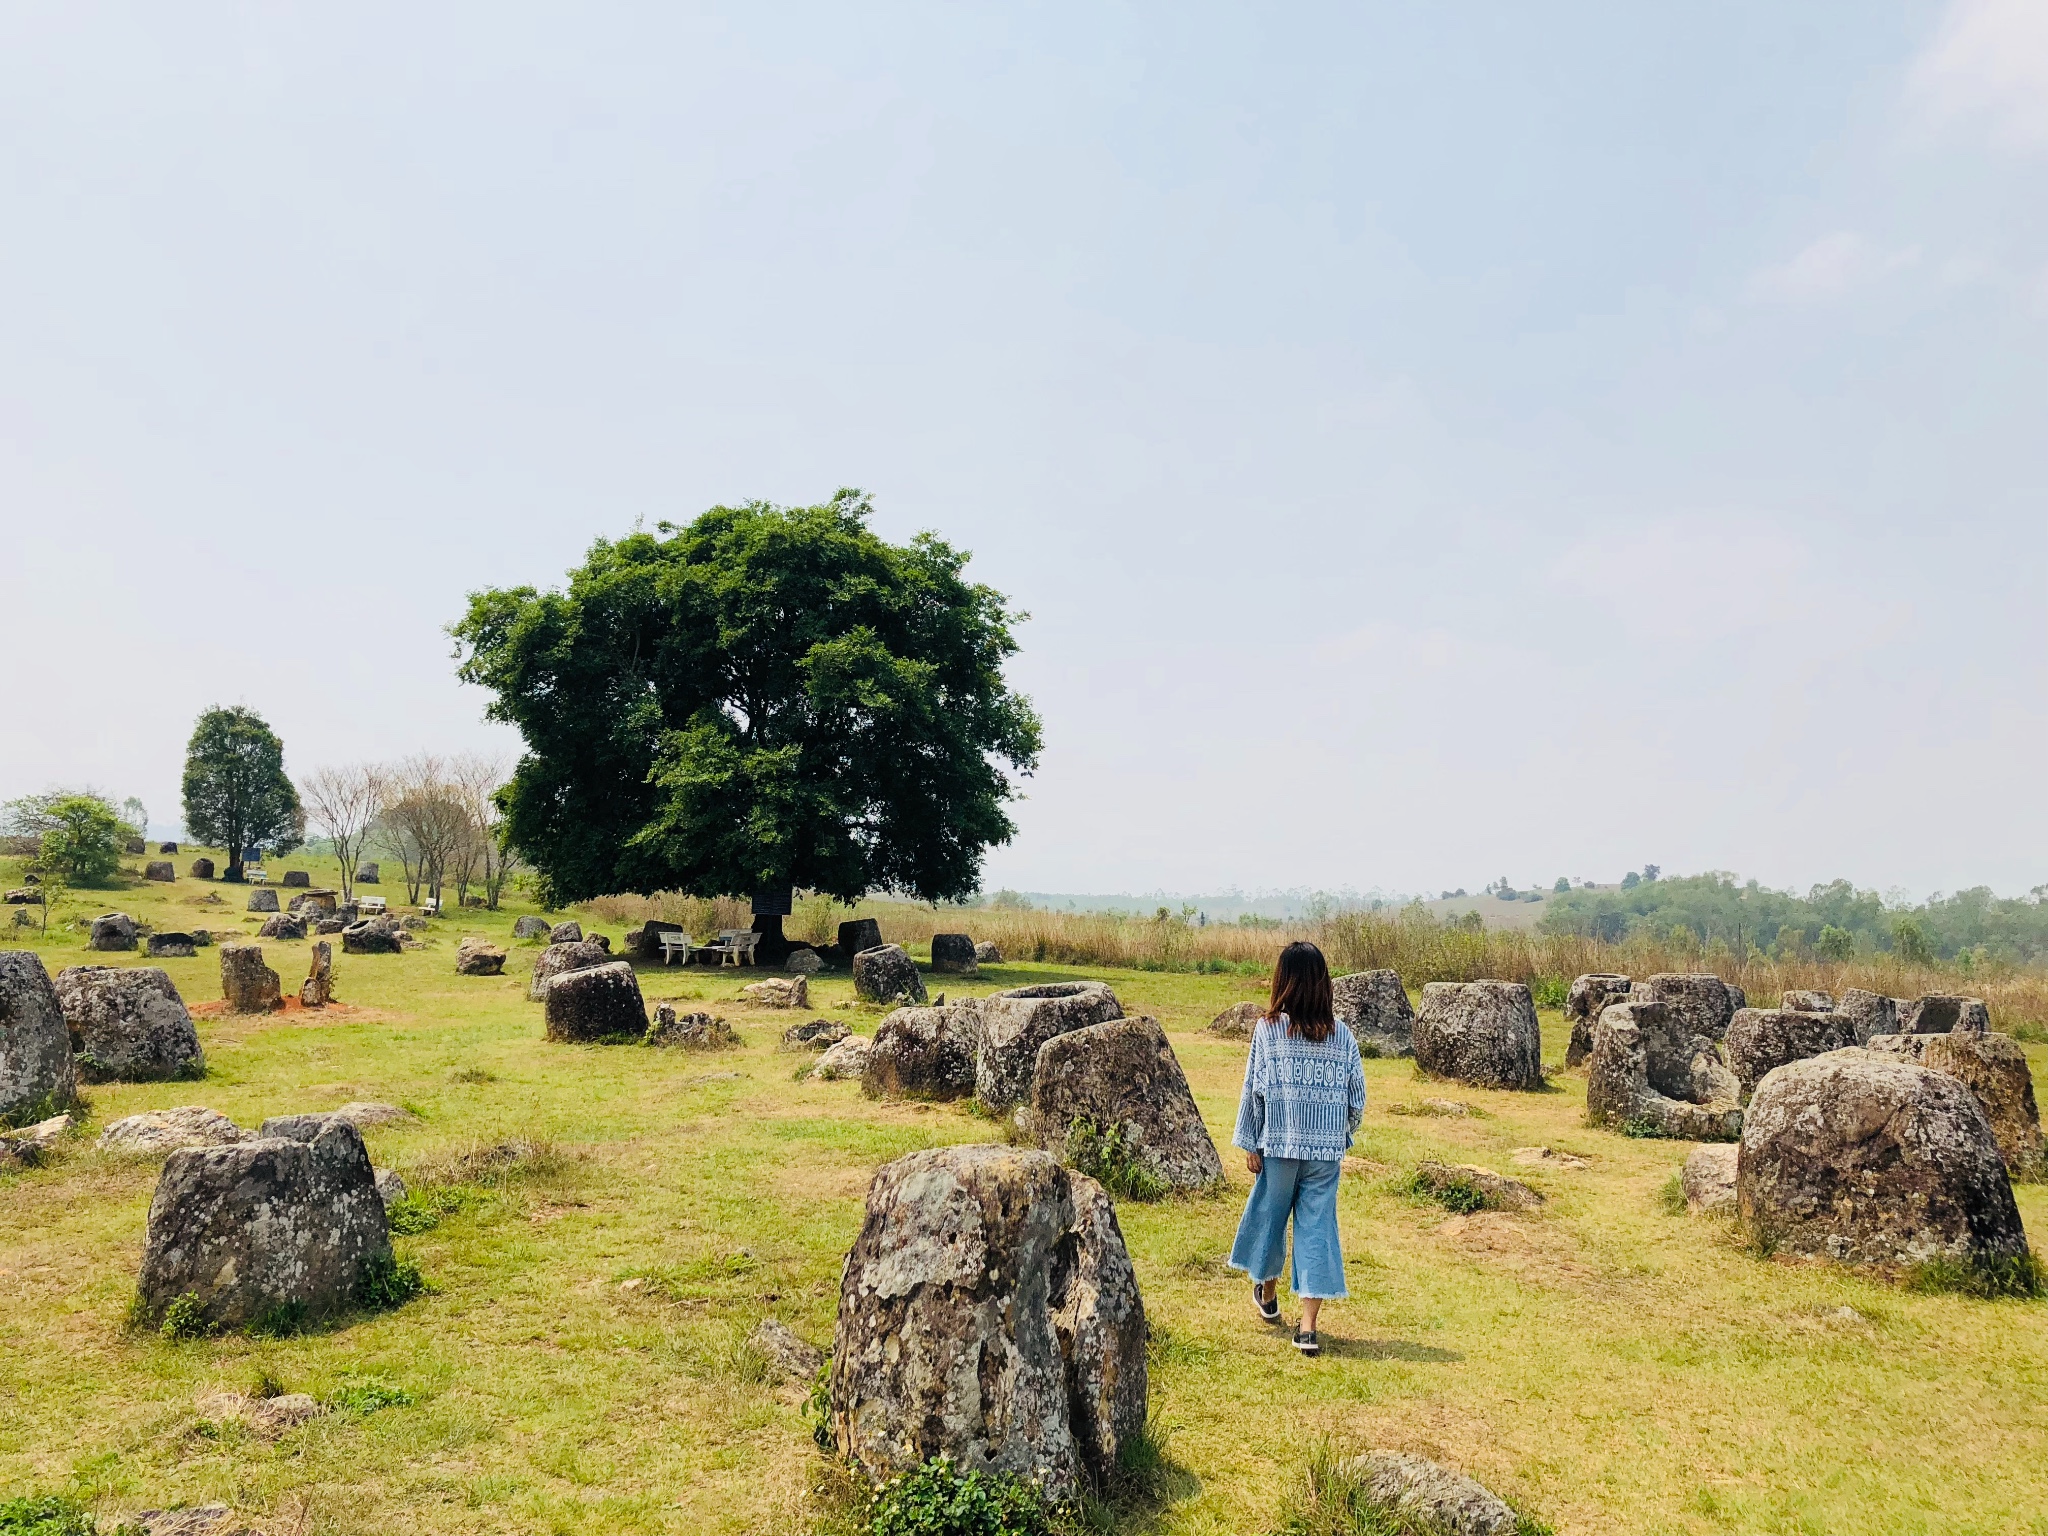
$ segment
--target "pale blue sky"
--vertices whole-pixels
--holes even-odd
[[[1048,753],[989,883],[1052,889],[1421,888],[1722,866],[1795,887],[1834,876],[1910,891],[2048,881],[2048,431],[2048,3],[1964,0],[1949,5],[326,7],[13,5],[0,12],[0,607],[10,630],[0,795],[85,779],[169,813],[191,716],[216,699],[257,706],[285,735],[290,764],[507,743],[452,678],[441,629],[475,585],[556,581],[594,537],[749,496],[812,501],[849,482],[875,492],[887,535],[937,528],[1033,615],[1014,674],[1046,716]]]

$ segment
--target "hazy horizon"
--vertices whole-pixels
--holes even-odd
[[[1068,6],[353,7],[346,10],[23,8],[0,20],[0,176],[12,237],[0,247],[1,588],[13,638],[0,798],[89,781],[173,821],[184,743],[201,708],[246,702],[279,730],[290,767],[516,745],[454,678],[444,627],[480,586],[557,585],[594,539],[750,497],[805,504],[860,484],[892,540],[930,527],[976,555],[968,571],[1032,613],[1012,675],[1045,717],[1046,758],[983,885],[1057,891],[1440,890],[1492,880],[1723,869],[1792,891],[1841,876],[1872,890],[2025,892],[2048,878],[2048,649],[2048,9],[2011,0],[1777,8]]]

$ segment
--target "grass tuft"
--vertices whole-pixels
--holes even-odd
[[[1674,1171],[1660,1188],[1658,1195],[1658,1206],[1668,1216],[1682,1216],[1687,1214],[1688,1206],[1682,1176]]]
[[[175,1342],[186,1341],[204,1337],[210,1330],[205,1308],[196,1293],[188,1292],[173,1300],[165,1309],[159,1331],[164,1339]]]
[[[413,1393],[379,1376],[370,1376],[338,1386],[326,1399],[331,1408],[361,1416],[366,1416],[388,1407],[411,1406],[415,1401]]]
[[[1440,1180],[1426,1179],[1418,1168],[1395,1183],[1395,1191],[1409,1198],[1433,1202],[1458,1215],[1472,1214],[1487,1207],[1487,1196],[1466,1177],[1458,1176]]]
[[[2009,1258],[1991,1258],[1972,1260],[1944,1257],[1913,1265],[1900,1280],[1903,1288],[1920,1294],[1952,1294],[1988,1300],[2014,1299],[2037,1300],[2048,1294],[2048,1272],[2032,1252]]]
[[[410,1260],[394,1256],[376,1255],[364,1267],[357,1281],[356,1302],[366,1310],[386,1310],[395,1308],[427,1291],[428,1287],[418,1265]]]

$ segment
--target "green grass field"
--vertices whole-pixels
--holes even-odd
[[[0,1496],[69,1491],[109,1519],[142,1506],[225,1500],[281,1529],[311,1532],[805,1532],[821,1465],[794,1393],[766,1383],[743,1338],[768,1313],[829,1344],[839,1275],[874,1167],[912,1149],[995,1134],[961,1107],[868,1102],[855,1084],[802,1082],[776,1036],[799,1016],[737,1005],[738,972],[643,969],[646,996],[700,999],[734,1021],[743,1046],[711,1055],[549,1045],[523,988],[537,945],[517,946],[504,978],[455,976],[454,944],[466,932],[509,941],[513,910],[436,921],[414,953],[336,959],[337,1009],[201,1020],[205,1081],[92,1087],[83,1132],[46,1165],[0,1179]],[[1317,1440],[1411,1450],[1465,1469],[1562,1533],[2048,1533],[2048,1306],[1908,1294],[1869,1278],[1754,1259],[1722,1221],[1669,1214],[1660,1195],[1687,1148],[1586,1129],[1579,1078],[1538,1096],[1427,1086],[1402,1062],[1370,1061],[1371,1099],[1341,1203],[1352,1299],[1324,1311],[1325,1356],[1309,1363],[1253,1320],[1243,1283],[1222,1266],[1248,1177],[1228,1144],[1244,1049],[1199,1033],[1214,1012],[1259,990],[1247,977],[1095,971],[1168,1029],[1232,1176],[1221,1197],[1120,1209],[1154,1333],[1152,1391],[1173,1467],[1158,1505],[1125,1512],[1126,1531],[1257,1533],[1272,1528],[1288,1484]],[[419,1122],[366,1132],[374,1159],[447,1198],[439,1226],[397,1241],[436,1288],[398,1310],[304,1337],[171,1342],[125,1325],[157,1163],[100,1154],[91,1140],[107,1121],[145,1108],[204,1103],[243,1124],[354,1099],[402,1103]],[[323,1398],[373,1377],[410,1393],[411,1404],[328,1414],[272,1443],[205,1418],[194,1398],[263,1378]],[[1395,1181],[1425,1155],[1480,1163],[1525,1177],[1549,1197],[1539,1214],[1454,1216],[1396,1193]],[[252,932],[242,890],[183,879],[175,883],[77,895],[65,915],[123,909],[158,926]],[[831,974],[813,983],[814,1010],[869,1031],[880,1017]],[[219,999],[217,956],[162,962],[192,1006]],[[1081,971],[1006,964],[966,985],[979,993]],[[55,933],[38,948],[52,970],[90,961],[78,933]],[[1509,1153],[1541,1144],[1581,1156],[1585,1168],[1517,1167]],[[265,945],[290,994],[307,968],[304,942]],[[1393,1113],[1437,1093],[1480,1111],[1462,1121]],[[2030,1229],[2048,1223],[2048,1186],[2018,1191]],[[1563,1021],[1545,1016],[1546,1057],[1563,1057]],[[917,951],[931,930],[889,934]],[[489,1149],[528,1144],[509,1166]]]

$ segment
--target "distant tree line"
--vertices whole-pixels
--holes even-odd
[[[1999,961],[2018,964],[2048,960],[2048,886],[2037,887],[2024,898],[1999,898],[1987,887],[1977,887],[1910,905],[1888,904],[1876,891],[1857,890],[1846,879],[1814,886],[1802,897],[1719,872],[1666,878],[1650,868],[1620,889],[1567,891],[1551,896],[1539,929],[1618,942],[1640,934],[1707,947],[1719,944],[1741,956],[1753,949],[1776,958],[1847,959],[1860,954],[1895,953],[1907,961]]]

